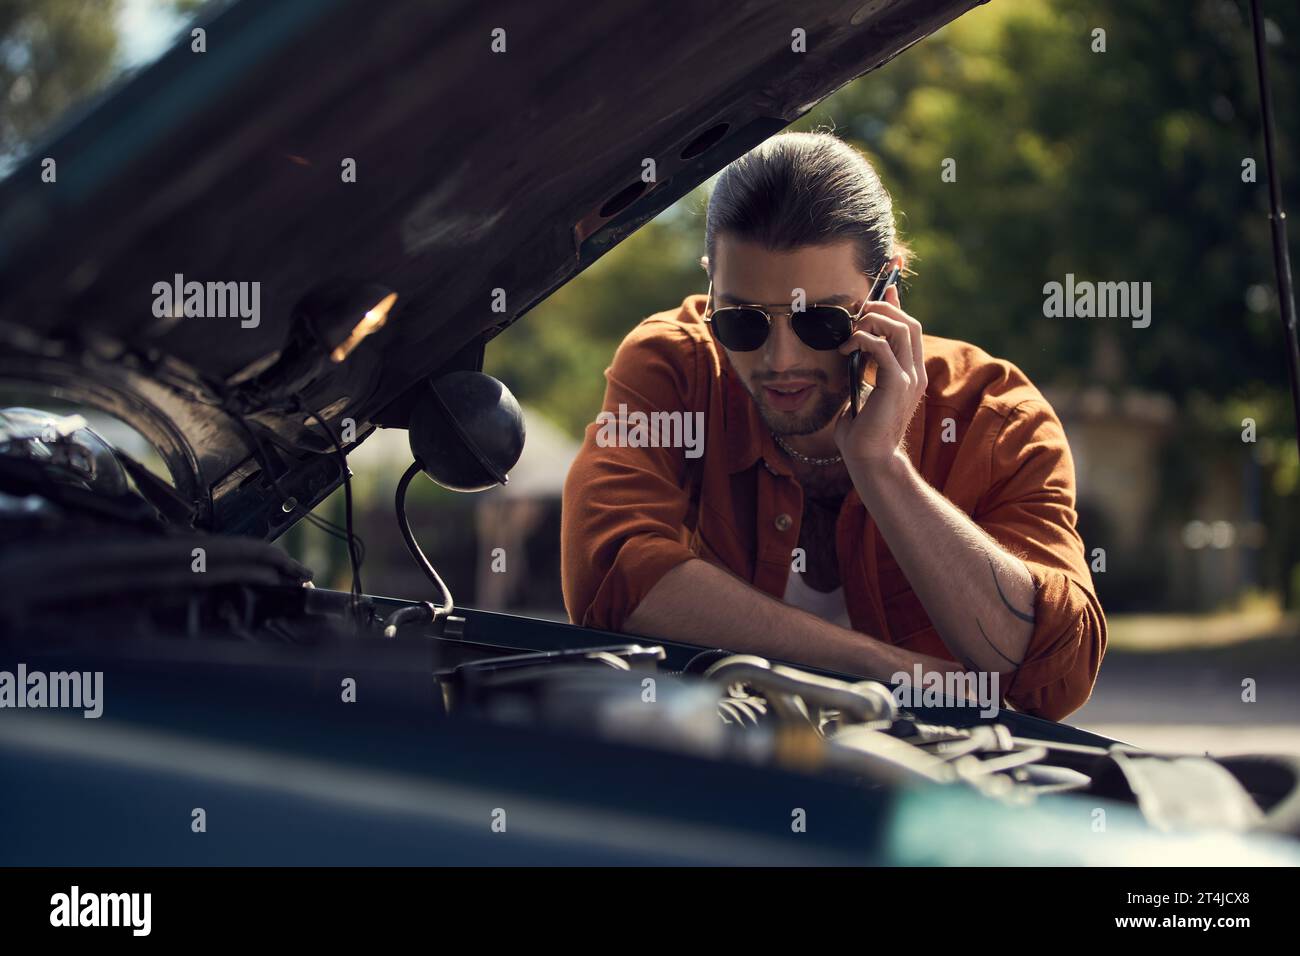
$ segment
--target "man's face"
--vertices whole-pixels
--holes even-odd
[[[772,431],[781,435],[803,435],[819,431],[834,419],[848,399],[847,358],[836,350],[818,351],[806,346],[791,329],[790,314],[795,288],[805,291],[805,304],[842,305],[854,315],[870,291],[871,277],[858,272],[854,243],[848,240],[832,244],[777,251],[721,234],[716,241],[712,265],[714,309],[736,304],[762,305],[772,317],[772,327],[766,342],[757,350],[745,352],[724,351]]]

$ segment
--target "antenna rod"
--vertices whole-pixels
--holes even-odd
[[[1260,0],[1251,0],[1255,58],[1262,110],[1266,164],[1269,187],[1270,219],[1274,261],[1279,297],[1279,309],[1284,332],[1293,406],[1296,418],[1296,436],[1298,449],[1300,449],[1300,344],[1297,337],[1297,326],[1291,268],[1286,235],[1286,215],[1282,207],[1280,180],[1275,160],[1272,97],[1267,74],[1263,19],[1260,10]]]

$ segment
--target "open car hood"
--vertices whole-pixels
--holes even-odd
[[[239,2],[205,23],[207,52],[193,52],[188,38],[39,147],[0,184],[0,381],[36,386],[114,414],[137,428],[163,455],[200,528],[274,538],[295,521],[256,476],[267,461],[278,470],[278,488],[311,507],[343,480],[337,455],[305,410],[320,411],[336,430],[350,417],[359,441],[376,425],[404,426],[413,395],[435,373],[481,366],[483,344],[649,219],[751,147],[785,127],[842,85],[880,65],[983,0],[809,0],[795,8],[781,0],[731,4],[639,0],[608,6],[571,2],[501,4],[288,0],[274,4]],[[326,287],[360,319],[372,298],[398,293],[386,324],[340,360],[296,381],[293,407],[271,403],[230,413],[221,397],[253,380],[273,390],[293,380],[294,316]],[[182,281],[260,283],[258,319],[158,316],[156,285]],[[807,53],[790,50],[794,29],[806,30]],[[41,182],[46,157],[58,163],[55,183]],[[656,161],[655,182],[641,181],[646,157]],[[356,182],[343,182],[343,163],[355,160]],[[251,436],[273,451],[254,459]]]

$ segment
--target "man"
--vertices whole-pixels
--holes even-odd
[[[1088,700],[1105,647],[1105,625],[1076,526],[1073,465],[1061,425],[1050,406],[1019,369],[967,343],[926,335],[891,287],[883,301],[865,301],[887,261],[907,251],[896,234],[891,199],[865,157],[830,133],[785,133],[770,139],[723,170],[711,197],[705,227],[710,294],[689,296],[678,310],[650,316],[625,338],[608,370],[603,416],[697,414],[705,427],[702,454],[644,441],[611,442],[594,423],[565,483],[561,572],[567,611],[577,624],[746,652],[882,680],[901,672],[982,671],[997,675],[1002,695],[1019,710],[1059,720]],[[848,356],[858,350],[868,358],[857,417],[850,412]]]

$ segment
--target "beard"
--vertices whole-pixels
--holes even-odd
[[[814,385],[815,393],[807,404],[807,408],[794,412],[779,411],[770,407],[762,394],[763,382],[753,383],[746,381],[745,386],[769,429],[775,434],[783,436],[798,436],[816,433],[833,421],[843,407],[848,397],[847,386],[840,390],[829,388],[820,383]]]

